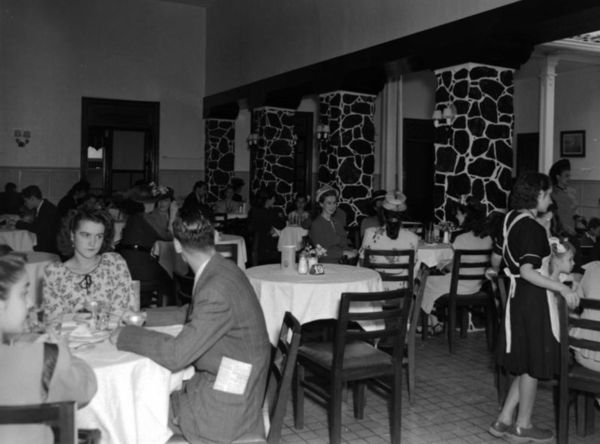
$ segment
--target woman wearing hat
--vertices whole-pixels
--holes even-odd
[[[549,172],[549,175],[553,185],[552,194],[552,198],[556,203],[558,207],[557,213],[566,231],[571,235],[576,235],[577,220],[581,217],[577,214],[578,208],[578,203],[576,199],[576,191],[572,188],[568,187],[571,175],[571,167],[569,159],[562,159],[553,164]]]
[[[373,213],[370,217],[365,218],[361,223],[360,234],[361,232],[361,238],[364,238],[365,233],[368,228],[372,228],[381,227],[383,224],[383,219],[381,207],[387,193],[385,190],[379,190],[375,192],[374,191],[371,201],[373,208],[374,215]]]
[[[374,250],[407,250],[411,249],[417,251],[419,237],[412,232],[402,228],[402,214],[407,208],[405,203],[406,197],[400,192],[389,192],[383,195],[384,199],[379,199],[384,226],[371,227],[366,229],[361,248],[359,251],[359,264],[362,265],[365,250],[369,249]],[[386,286],[385,290],[393,290],[398,288],[403,283],[399,282],[385,282]],[[383,258],[372,256],[374,262],[384,259],[389,261],[399,259],[396,257]],[[382,272],[388,272],[391,270],[379,270]],[[406,273],[403,269],[400,273]]]
[[[492,250],[492,240],[489,234],[489,225],[485,206],[470,197],[464,196],[457,206],[455,216],[463,230],[463,234],[458,235],[453,243],[453,250]],[[438,270],[447,273],[441,276],[429,276],[426,282],[422,304],[422,308],[425,313],[430,314],[433,308],[434,302],[443,295],[448,293],[450,289],[451,276],[448,272],[452,270],[452,260],[441,260],[437,266]],[[461,280],[458,284],[457,294],[473,294],[479,291],[483,282],[476,280]],[[429,320],[435,334],[443,332],[443,326],[433,314]],[[482,260],[482,256],[465,257],[465,261],[478,262]]]
[[[159,240],[172,240],[172,224],[178,209],[176,202],[170,203],[169,212],[169,222],[167,230],[156,226],[155,218],[152,214],[155,208],[156,203],[170,198],[170,194],[167,188],[152,184],[136,186],[126,194],[130,202],[126,207],[129,213],[118,250],[127,263],[133,280],[139,280],[144,284],[162,287],[162,294],[168,295],[172,294],[173,283],[169,275],[158,263],[151,254],[154,243]]]
[[[309,235],[314,245],[319,245],[327,250],[326,255],[320,258],[320,262],[327,263],[337,263],[341,260],[348,245],[347,237],[345,229],[346,221],[346,216],[344,212],[338,208],[338,191],[329,186],[324,186],[316,192],[316,200],[320,208],[320,212],[314,219],[310,227]]]

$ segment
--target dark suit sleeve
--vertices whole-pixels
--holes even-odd
[[[210,288],[204,288],[201,293],[194,295],[194,307],[189,322],[185,324],[180,334],[176,337],[161,333],[151,331],[138,327],[125,327],[121,332],[118,339],[117,348],[121,350],[134,352],[148,357],[154,361],[172,371],[178,371],[193,363],[205,353],[227,333],[233,326],[233,318],[232,311],[226,299],[220,295],[218,289]]]
[[[39,229],[39,220],[37,217],[33,222],[21,221],[22,220],[16,222],[15,228],[18,229],[30,231],[30,232],[37,233]]]

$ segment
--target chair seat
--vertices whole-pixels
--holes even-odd
[[[574,388],[579,384],[596,384],[600,387],[600,373],[585,367],[578,363],[574,363],[572,367],[569,370],[569,378],[576,378],[578,380],[569,385]]]
[[[344,370],[350,370],[358,368],[363,368],[387,366],[392,366],[392,359],[391,355],[380,350],[365,342],[359,341],[348,342],[345,349],[343,366]],[[298,359],[306,358],[325,368],[331,368],[333,361],[333,343],[315,343],[301,346],[298,351]]]

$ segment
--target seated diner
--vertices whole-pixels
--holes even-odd
[[[309,230],[309,236],[314,246],[319,245],[327,251],[326,255],[320,258],[320,262],[325,263],[339,263],[348,247],[347,235],[345,230],[346,222],[346,215],[342,210],[338,208],[338,202],[339,192],[330,186],[325,185],[316,192],[316,200],[319,206],[317,210],[319,212],[314,219]]]

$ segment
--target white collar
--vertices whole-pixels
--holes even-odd
[[[36,209],[36,217],[39,213],[39,211],[44,201],[43,198],[40,202],[40,203]]]
[[[195,275],[194,280],[194,284],[192,293],[196,292],[195,291],[195,287],[202,273],[210,261],[210,259],[200,266]]]

